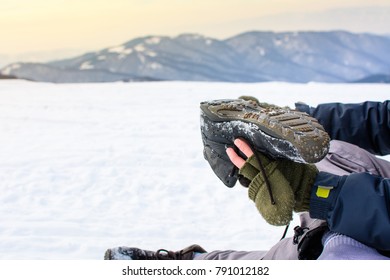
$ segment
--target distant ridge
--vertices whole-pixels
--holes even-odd
[[[168,80],[195,81],[257,82],[272,81],[281,81],[301,83],[312,82],[357,82],[378,74],[390,75],[390,37],[364,33],[359,34],[342,31],[316,32],[254,32],[241,33],[224,41],[196,34],[182,34],[176,37],[158,36],[150,36],[133,39],[121,45],[111,47],[72,58],[48,63],[16,63],[8,65],[0,70],[1,74],[38,81],[61,83]]]
[[[378,75],[373,75],[359,80],[354,82],[358,83],[390,83],[390,75],[380,74],[376,74]]]
[[[4,75],[0,73],[0,79],[17,79],[17,77],[9,75]]]

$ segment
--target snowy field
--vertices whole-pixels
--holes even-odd
[[[87,84],[49,84],[9,80],[0,83],[0,259],[102,259],[106,248],[124,245],[152,249],[166,248],[176,250],[197,242],[209,251],[219,249],[254,250],[267,249],[280,239],[285,227],[273,227],[264,222],[242,187],[228,189],[219,181],[203,158],[199,124],[199,103],[204,100],[237,97],[241,95],[252,95],[264,102],[292,106],[296,100],[313,105],[323,102],[339,101],[343,102],[380,101],[390,98],[390,85],[338,84],[301,84],[271,83],[249,84],[171,82]],[[290,227],[289,236],[295,223]]]

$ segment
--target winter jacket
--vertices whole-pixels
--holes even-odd
[[[318,105],[316,108],[310,107],[308,105],[299,103],[295,104],[297,110],[307,113],[316,118],[329,134],[332,139],[340,140],[354,144],[372,153],[379,155],[383,155],[390,154],[390,100],[379,102],[368,101],[363,103],[353,104],[331,103]]]
[[[357,173],[345,176],[339,176],[324,172],[320,172],[316,179],[311,195],[310,206],[310,216],[313,218],[326,220],[330,230],[349,236],[367,245],[375,248],[379,250],[390,251],[390,179],[381,177],[367,173]]]
[[[329,229],[349,236],[365,244],[380,250],[390,250],[390,179],[376,176],[366,173],[358,173],[347,176],[337,176],[324,172],[320,172],[316,179],[315,185],[312,191],[310,206],[310,217],[327,220]],[[298,110],[306,112],[318,120],[329,134],[332,139],[342,140],[356,145],[372,153],[379,155],[390,154],[390,100],[382,102],[375,102],[369,101],[357,104],[349,104],[335,103],[321,104],[314,108],[304,104],[295,104]],[[356,165],[356,160],[351,162]],[[350,160],[346,161],[347,166]]]

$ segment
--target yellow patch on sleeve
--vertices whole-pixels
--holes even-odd
[[[330,190],[334,188],[331,186],[318,186],[316,193],[317,197],[324,198],[328,198],[329,196]]]

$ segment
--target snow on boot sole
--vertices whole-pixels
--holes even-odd
[[[274,106],[264,107],[253,101],[246,101],[241,99],[233,100],[226,99],[202,102],[200,106],[201,108],[201,130],[204,138],[219,143],[223,143],[229,146],[233,146],[234,139],[241,137],[249,141],[257,151],[265,153],[274,158],[285,158],[296,162],[309,163],[314,163],[319,161],[324,158],[328,151],[330,138],[318,121],[314,118],[305,113],[286,108],[282,108]]]
[[[155,257],[155,252],[141,249],[122,246],[123,247],[119,247],[108,249],[107,249],[104,255],[104,259],[107,260],[142,260],[151,259],[149,260],[157,259],[156,255]]]

